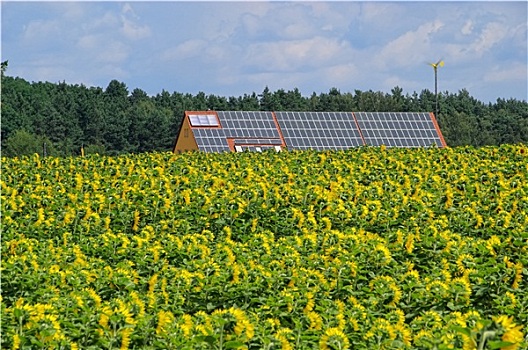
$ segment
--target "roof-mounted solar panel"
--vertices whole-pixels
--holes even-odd
[[[275,112],[276,118],[284,137],[288,149],[297,149],[301,150],[306,149],[322,150],[327,149],[345,149],[364,145],[360,132],[356,124],[352,113],[344,112]]]
[[[195,114],[193,115],[189,115],[189,120],[192,127],[197,127],[212,126],[217,127],[219,126],[219,122],[216,116],[211,114],[207,114],[203,115],[199,114]]]
[[[221,121],[227,137],[234,138],[280,138],[279,132],[273,118],[272,112],[262,111],[218,111],[218,116]]]
[[[283,140],[279,139],[249,138],[245,139],[234,139],[234,144],[237,145],[281,145]]]
[[[440,148],[444,146],[440,133],[430,113],[418,112],[401,112],[397,113],[393,112],[355,112],[354,114],[366,144],[370,146],[379,146],[384,145],[388,147],[428,147],[434,145]]]
[[[307,149],[320,150],[342,150],[359,146],[416,147],[427,147],[431,146],[446,147],[443,137],[433,114],[416,112],[403,113],[385,112],[295,112],[245,111],[229,111],[205,112],[186,112],[185,129],[178,134],[183,141],[175,145],[175,151],[190,149],[196,149],[207,152],[237,151],[241,149],[250,151],[285,148],[292,150],[303,150]]]

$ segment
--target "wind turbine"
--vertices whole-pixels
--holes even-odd
[[[433,67],[434,71],[435,81],[435,116],[437,119],[438,115],[438,101],[437,82],[437,71],[438,67],[443,67],[444,65],[444,61],[441,59],[435,63],[429,63],[429,65]]]

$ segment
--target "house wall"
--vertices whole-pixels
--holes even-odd
[[[173,152],[178,153],[189,151],[198,150],[198,146],[195,139],[190,125],[189,120],[187,115],[185,115],[180,132],[177,139]]]

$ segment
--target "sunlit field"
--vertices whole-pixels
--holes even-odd
[[[360,148],[342,152],[189,153],[180,155],[158,153],[108,157],[94,155],[85,157],[2,159],[1,206],[2,221],[1,264],[1,349],[236,349],[525,349],[528,320],[528,151],[527,145],[479,148],[413,149]]]

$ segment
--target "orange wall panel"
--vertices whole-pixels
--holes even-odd
[[[194,137],[194,135],[190,125],[189,120],[187,115],[185,115],[180,132],[177,139],[173,152],[175,153],[179,153],[183,152],[188,151],[198,150],[198,146]]]

